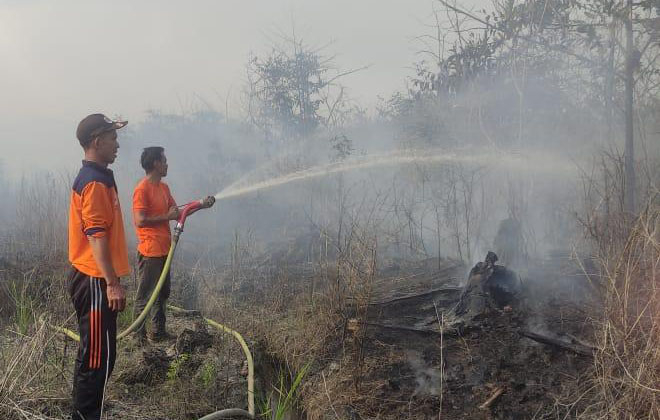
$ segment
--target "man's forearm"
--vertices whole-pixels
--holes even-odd
[[[113,266],[111,258],[108,240],[107,236],[97,237],[88,236],[94,258],[102,274],[108,285],[113,285],[119,281]]]

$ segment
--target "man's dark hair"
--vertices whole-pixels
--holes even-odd
[[[140,158],[141,165],[147,173],[154,169],[154,162],[162,159],[164,148],[159,146],[145,147]]]

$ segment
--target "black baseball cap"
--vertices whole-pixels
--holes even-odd
[[[76,135],[81,145],[85,146],[95,137],[105,132],[122,128],[129,122],[125,121],[114,121],[102,114],[98,113],[94,114],[91,114],[80,121],[77,128]]]

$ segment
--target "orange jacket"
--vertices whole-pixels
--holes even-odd
[[[88,161],[83,161],[83,165],[74,182],[71,196],[69,218],[69,259],[72,265],[81,272],[92,277],[104,277],[94,258],[88,236],[99,237],[107,236],[112,264],[118,277],[125,276],[131,272],[128,257],[121,209],[118,198],[114,176],[112,171],[94,162]]]

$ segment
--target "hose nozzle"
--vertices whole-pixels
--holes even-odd
[[[184,225],[187,217],[192,214],[199,210],[209,208],[213,206],[216,200],[214,196],[208,196],[204,198],[196,201],[194,201],[189,203],[183,206],[183,209],[180,213],[175,230],[175,235],[179,236],[183,229]]]
[[[208,196],[201,200],[201,208],[208,208],[212,207],[215,203],[216,200],[214,196]]]

